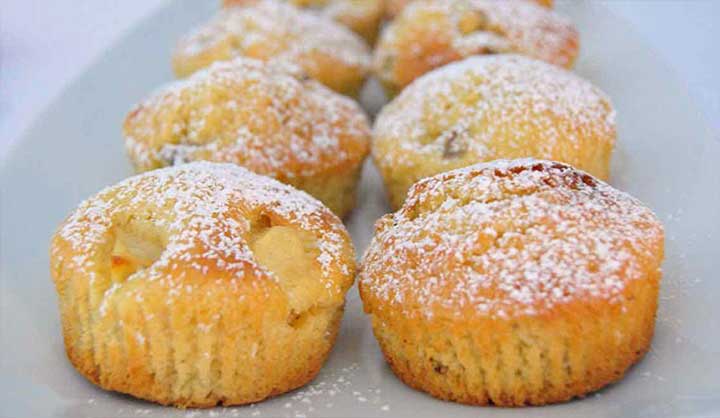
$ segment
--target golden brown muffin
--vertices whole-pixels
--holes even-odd
[[[240,57],[232,61],[219,62],[185,80],[177,81],[162,89],[134,108],[124,122],[125,145],[136,171],[145,171],[174,164],[198,160],[236,163],[260,174],[267,175],[306,191],[320,200],[340,216],[345,216],[355,205],[355,191],[363,161],[369,150],[370,127],[364,113],[353,100],[332,91],[306,76],[297,67],[267,63]]]
[[[82,375],[103,388],[163,404],[184,407],[205,407],[255,402],[300,387],[314,378],[334,343],[343,311],[344,296],[354,279],[354,251],[348,235],[339,219],[309,195],[234,165],[200,162],[138,175],[106,189],[81,204],[57,230],[51,245],[51,270],[58,294],[67,357]]]
[[[566,68],[572,67],[578,52],[579,40],[578,33],[570,21],[549,9],[527,1],[461,0],[436,0],[412,3],[383,31],[374,55],[373,69],[389,95],[393,96],[417,78],[431,70],[469,56],[502,53],[517,53],[545,61]]]
[[[361,38],[343,26],[308,11],[303,11],[282,2],[267,0],[260,0],[247,7],[236,7],[224,9],[209,22],[196,29],[180,41],[173,55],[173,67],[177,77],[185,77],[217,61],[227,60],[237,57],[247,57],[267,61],[278,61],[297,64],[309,75],[337,92],[352,96],[357,96],[369,71],[370,63],[370,51]]]
[[[608,97],[590,83],[561,68],[520,56],[499,55],[472,57],[436,70],[417,80],[381,111],[375,123],[372,150],[373,158],[383,177],[393,209],[399,208],[409,187],[419,179],[453,169],[495,159],[531,157],[562,161],[573,165],[603,179],[608,179],[610,160],[616,137],[615,114]]]
[[[388,19],[393,19],[402,12],[403,9],[409,4],[418,0],[385,0],[385,14]],[[528,0],[549,8],[553,6],[553,0]],[[494,0],[497,1],[521,1],[519,0]]]
[[[370,44],[374,43],[377,36],[384,11],[383,0],[283,0],[299,8],[304,8],[316,11],[322,15],[338,22],[349,28],[363,38]],[[226,7],[237,6],[246,6],[259,0],[224,0],[223,2]]]
[[[652,212],[635,199],[568,165],[538,160],[501,160],[456,170],[422,180],[413,187],[401,211],[381,218],[363,261],[359,278],[360,294],[385,358],[399,378],[410,386],[445,400],[480,405],[522,406],[560,402],[589,393],[621,378],[627,369],[647,352],[653,334],[664,245],[663,227]]]

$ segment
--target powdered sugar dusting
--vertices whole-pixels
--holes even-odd
[[[571,65],[577,53],[577,43],[578,33],[571,21],[555,12],[532,2],[520,1],[469,0],[460,1],[442,1],[453,19],[458,19],[457,13],[462,10],[464,1],[467,8],[481,11],[486,17],[489,30],[497,33],[510,44],[509,49],[556,65],[567,67]],[[484,43],[480,43],[474,46],[462,43],[462,39],[467,37],[462,35],[455,38],[462,46],[458,49],[463,56],[468,56],[483,48]]]
[[[528,1],[468,0],[436,0],[416,2],[406,7],[397,19],[391,23],[383,33],[374,57],[373,67],[383,80],[397,88],[401,88],[424,73],[453,61],[475,55],[505,53],[517,53],[563,67],[571,67],[578,52],[578,33],[570,20],[546,8]]]
[[[306,57],[316,54],[324,54],[351,66],[355,66],[364,72],[369,68],[370,52],[361,38],[341,25],[314,13],[302,11],[286,3],[272,0],[259,0],[246,7],[234,7],[224,9],[209,23],[197,29],[180,42],[177,53],[187,57],[197,56],[231,39],[229,43],[235,56],[247,55],[259,58],[264,57],[272,61],[311,63]]]
[[[106,252],[114,240],[114,225],[117,220],[133,217],[149,222],[163,240],[164,248],[158,259],[146,268],[130,276],[127,280],[163,280],[171,284],[167,303],[182,292],[191,293],[197,288],[183,281],[184,276],[195,273],[212,278],[234,281],[250,277],[276,280],[274,274],[255,261],[246,238],[251,229],[251,219],[258,216],[268,216],[274,223],[295,226],[315,235],[322,280],[327,281],[325,288],[332,296],[343,291],[332,277],[346,270],[347,254],[351,245],[347,234],[338,218],[311,196],[268,178],[254,174],[235,165],[198,162],[178,167],[158,170],[130,178],[104,190],[81,204],[70,216],[57,232],[57,236],[71,246],[72,260],[67,260],[66,268],[73,270],[75,275],[90,275],[103,267],[95,264],[99,254]],[[124,284],[114,282],[105,292],[104,300]],[[101,302],[100,314],[106,309]]]
[[[473,57],[451,64],[427,74],[410,85],[392,102],[382,110],[374,126],[374,142],[397,144],[398,153],[377,153],[378,147],[373,149],[374,156],[379,165],[410,164],[417,155],[447,155],[448,133],[453,135],[453,146],[472,156],[476,162],[509,157],[503,154],[511,151],[526,156],[560,159],[555,150],[565,148],[564,144],[572,144],[568,149],[576,150],[593,145],[597,140],[612,148],[616,137],[615,113],[608,97],[595,86],[571,73],[545,63],[514,55]],[[447,157],[443,162],[452,165],[456,160]],[[529,137],[523,133],[530,130],[535,134]]]
[[[344,24],[352,29],[356,20],[368,20],[378,18],[383,11],[382,0],[309,0],[285,0],[287,3],[316,12],[321,15],[332,19]],[[225,0],[225,5],[232,6],[247,5],[248,0]]]
[[[430,317],[434,315],[469,317],[476,315],[499,317],[542,314],[555,306],[581,299],[600,299],[622,304],[622,293],[628,281],[645,278],[646,271],[659,268],[664,230],[654,214],[635,199],[584,173],[564,164],[533,160],[501,160],[456,170],[423,180],[413,187],[403,209],[378,221],[376,235],[365,255],[360,276],[361,291],[408,315]]]
[[[196,160],[205,160],[240,164],[253,171],[283,180],[313,175],[342,167],[354,167],[361,163],[368,150],[369,126],[365,115],[353,100],[333,92],[315,81],[304,78],[299,67],[287,64],[265,64],[256,60],[239,58],[232,61],[218,62],[185,80],[177,81],[161,89],[131,111],[126,120],[124,132],[127,151],[138,169],[144,170]]]

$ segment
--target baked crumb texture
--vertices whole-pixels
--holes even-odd
[[[372,147],[373,158],[383,178],[393,208],[399,208],[410,186],[422,178],[453,169],[497,159],[530,157],[566,162],[604,180],[609,176],[611,155],[616,139],[615,112],[609,98],[595,86],[564,69],[518,55],[496,55],[471,57],[436,70],[418,79],[382,110],[375,122]]]
[[[424,179],[413,186],[402,209],[377,221],[375,236],[364,257],[359,278],[360,293],[384,356],[401,381],[439,398],[468,404],[509,406],[540,405],[581,397],[621,378],[628,368],[647,352],[653,335],[664,242],[662,226],[654,214],[640,202],[588,174],[561,163],[526,159],[480,164]]]
[[[570,20],[545,7],[529,1],[507,0],[430,0],[410,3],[383,31],[374,54],[373,70],[390,96],[394,96],[414,80],[431,70],[473,55],[512,53],[524,55],[566,68],[572,67],[579,50],[579,34]]]
[[[257,0],[245,7],[231,7],[222,9],[212,20],[197,28],[180,40],[174,52],[172,62],[175,73],[178,77],[185,77],[215,62],[242,56],[270,62],[280,62],[297,64],[311,77],[340,93],[352,96],[357,96],[370,69],[370,49],[360,37],[342,25],[311,11],[302,10],[284,2],[273,0]]]
[[[57,289],[67,356],[80,373],[100,387],[167,405],[183,407],[207,407],[255,402],[300,387],[315,377],[333,345],[343,312],[344,295],[355,279],[354,251],[348,235],[339,219],[315,199],[288,186],[233,165],[199,162],[138,175],[108,188],[81,204],[58,229],[51,243],[51,272]]]
[[[257,173],[269,176],[306,191],[320,200],[341,217],[355,206],[355,192],[363,162],[369,151],[370,133],[369,122],[359,105],[351,99],[330,90],[306,76],[300,67],[282,63],[270,64],[247,58],[238,58],[231,61],[218,62],[186,79],[174,82],[164,87],[136,106],[126,117],[123,130],[126,149],[137,172],[198,160],[235,163]]]
[[[371,45],[375,42],[385,10],[383,0],[282,0],[297,7],[313,11],[320,15],[331,19],[344,25],[363,38],[367,43]],[[247,6],[257,2],[259,0],[223,0],[224,7]]]

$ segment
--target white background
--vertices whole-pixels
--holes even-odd
[[[88,65],[117,40],[137,22],[170,0],[1,0],[0,13],[0,158],[6,155],[11,146],[39,113],[70,81],[79,76]],[[636,1],[604,1],[607,7],[633,24],[641,35],[664,58],[687,88],[713,131],[713,137],[720,142],[720,24],[716,23],[720,15],[720,0],[672,1],[666,0]]]

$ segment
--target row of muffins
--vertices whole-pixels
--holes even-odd
[[[283,61],[296,63],[310,76],[334,90],[347,95],[357,96],[369,72],[374,73],[392,97],[418,77],[431,70],[472,55],[499,53],[518,53],[568,68],[574,63],[579,48],[577,31],[568,19],[532,1],[457,0],[402,2],[389,6],[393,10],[403,10],[400,14],[388,22],[372,54],[364,40],[372,46],[379,27],[382,8],[380,0],[288,1],[302,7],[318,9],[320,13],[304,12],[282,2],[258,0],[225,0],[227,7],[216,16],[184,37],[179,43],[173,55],[173,68],[177,76],[185,77],[217,61],[242,56],[268,61]],[[322,18],[332,16],[338,23]]]
[[[374,160],[384,177],[393,207],[398,208],[409,186],[422,177],[481,161],[528,156],[566,162],[606,179],[615,138],[614,112],[608,98],[591,84],[553,65],[508,54],[441,67],[467,56],[505,51],[522,52],[557,65],[570,66],[577,54],[578,34],[569,22],[548,9],[526,1],[463,1],[415,2],[386,27],[376,49],[377,74],[391,94],[438,66],[442,69],[417,82],[382,111],[375,124],[372,147]],[[349,30],[324,18],[277,1],[245,1],[243,7],[229,7],[181,40],[172,58],[177,76],[189,78],[166,87],[138,106],[125,120],[124,135],[130,158],[139,172],[183,161],[204,160],[237,163],[307,191],[343,217],[354,205],[354,187],[372,135],[362,109],[355,103],[323,89],[313,79],[339,93],[356,96],[365,80],[369,58],[366,45]],[[247,59],[265,61],[267,68],[261,69]],[[504,48],[489,48],[502,42]]]
[[[514,55],[496,55],[485,57],[473,57],[441,68],[420,79],[384,108],[377,117],[372,135],[367,118],[358,104],[349,98],[333,92],[308,77],[296,66],[278,63],[267,64],[244,58],[218,62],[186,79],[171,84],[137,106],[127,117],[124,127],[125,144],[135,169],[140,172],[184,162],[199,160],[236,163],[306,191],[320,200],[342,218],[355,206],[355,191],[363,161],[371,147],[374,160],[384,179],[393,209],[399,208],[409,187],[421,178],[474,163],[502,158],[532,157],[567,162],[602,179],[608,179],[610,160],[616,136],[615,113],[609,100],[599,89],[571,73],[545,63]]]
[[[418,1],[406,7],[384,30],[375,50],[376,72],[391,96],[400,93],[379,115],[373,128],[354,99],[366,77],[369,49],[356,35],[326,17],[331,16],[362,34],[340,12],[349,0],[297,3],[321,9],[307,12],[279,1],[237,1],[180,42],[172,63],[180,79],[158,91],[130,112],[123,127],[127,151],[137,172],[149,171],[105,190],[82,204],[61,226],[52,241],[51,269],[59,295],[68,358],[84,376],[102,387],[164,404],[198,407],[252,403],[304,385],[317,374],[333,344],[356,271],[353,246],[340,220],[355,206],[355,191],[364,159],[371,150],[396,213],[380,219],[359,271],[361,297],[387,362],[404,382],[440,398],[473,404],[520,405],[557,402],[583,395],[616,380],[648,349],[653,330],[663,246],[662,226],[653,214],[638,201],[604,184],[616,135],[613,106],[600,90],[566,70],[577,54],[577,34],[569,23],[547,9],[526,1]]]

